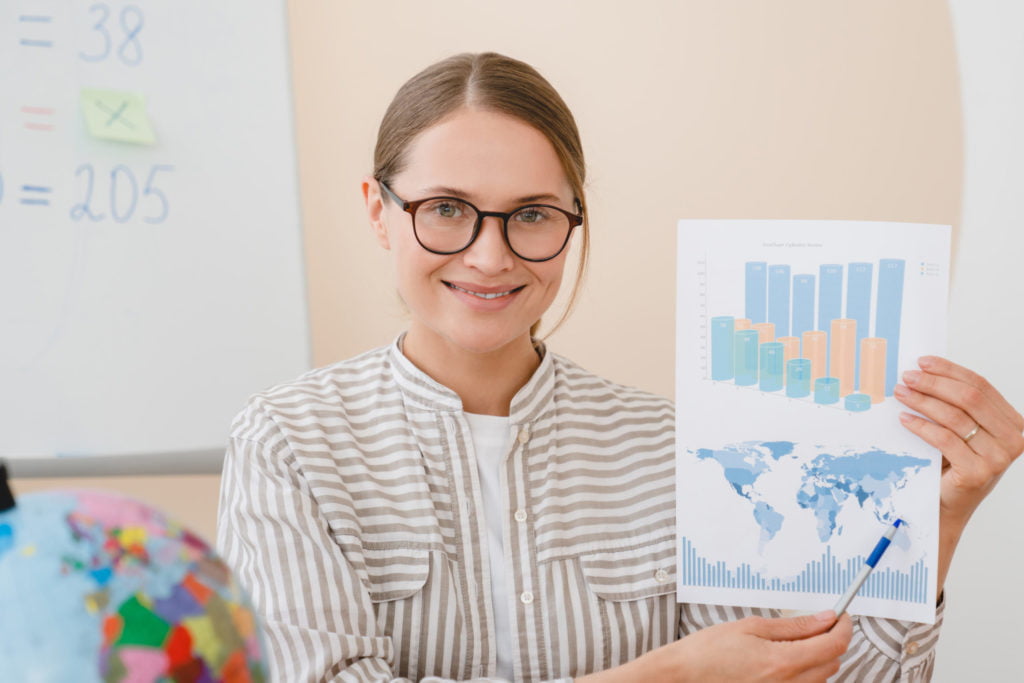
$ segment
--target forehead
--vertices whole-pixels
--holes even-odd
[[[462,108],[424,131],[413,140],[407,151],[405,168],[398,176],[406,192],[419,192],[434,187],[457,188],[472,198],[501,201],[511,197],[551,194],[569,200],[573,194],[553,144],[540,131],[522,120],[497,112],[476,109]]]

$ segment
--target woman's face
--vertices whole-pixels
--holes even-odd
[[[453,351],[489,353],[516,343],[529,343],[529,329],[550,306],[560,287],[568,248],[548,262],[530,262],[518,258],[503,241],[501,218],[485,217],[478,236],[468,249],[453,255],[437,255],[423,249],[415,239],[411,215],[380,192],[374,181],[364,185],[371,221],[382,245],[394,254],[399,291],[413,319],[405,342]],[[547,203],[573,212],[573,193],[552,144],[538,130],[519,120],[500,113],[463,108],[420,134],[408,147],[406,167],[388,184],[397,196],[408,201],[443,195],[461,197],[484,211],[508,212],[528,203]]]

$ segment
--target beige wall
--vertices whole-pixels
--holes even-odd
[[[961,118],[953,43],[946,4],[932,0],[822,2],[818,0],[558,1],[551,0],[394,2],[291,0],[290,13],[300,177],[315,364],[325,364],[389,341],[404,325],[385,255],[370,238],[359,193],[359,179],[369,170],[376,125],[400,82],[428,63],[458,51],[496,50],[530,61],[555,84],[577,115],[590,165],[589,198],[593,231],[593,254],[589,281],[574,317],[549,341],[553,349],[612,379],[671,396],[673,389],[674,225],[681,217],[871,219],[958,223],[961,206]],[[218,476],[15,481],[20,492],[55,486],[90,486],[119,490],[155,503],[208,538],[213,538]]]

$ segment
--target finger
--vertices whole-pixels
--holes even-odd
[[[850,617],[844,614],[829,631],[800,640],[794,640],[774,643],[774,647],[788,665],[786,672],[788,676],[795,676],[807,672],[829,667],[841,657],[847,650],[852,637],[852,623]]]
[[[968,487],[981,487],[989,483],[993,477],[1002,472],[1009,463],[1002,461],[992,462],[988,459],[979,457],[960,438],[948,429],[921,417],[908,413],[900,413],[900,420],[910,430],[929,444],[940,450],[945,458],[957,472],[962,484]]]
[[[920,367],[928,373],[945,376],[965,383],[976,388],[991,399],[997,407],[1011,423],[1018,433],[1024,431],[1024,418],[1005,398],[997,389],[983,377],[974,372],[947,359],[936,356],[924,356],[919,359],[918,363]]]
[[[967,442],[965,438],[979,425],[961,409],[941,400],[899,384],[894,387],[894,395],[900,402],[938,424],[945,427],[967,444],[971,449],[980,454],[990,453],[1002,446],[984,429],[979,428]]]
[[[753,617],[743,620],[746,625],[747,632],[764,639],[775,641],[788,641],[804,639],[819,634],[827,632],[836,621],[835,614],[831,609],[816,614],[785,618],[769,618]]]
[[[998,409],[989,396],[976,387],[956,379],[919,371],[908,371],[903,374],[903,379],[906,385],[915,390],[944,401],[961,409],[999,441],[1014,443],[1021,441],[1022,437],[1020,432],[1002,411]]]

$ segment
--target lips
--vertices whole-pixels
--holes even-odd
[[[497,299],[517,293],[523,289],[526,285],[513,286],[507,285],[489,286],[491,287],[477,285],[469,283],[457,283],[446,281],[442,281],[448,288],[485,300],[492,300]]]

